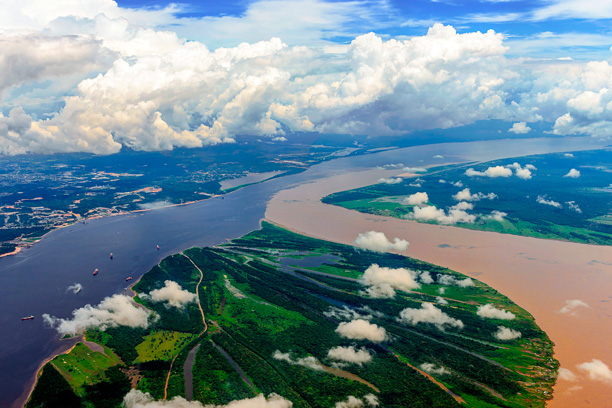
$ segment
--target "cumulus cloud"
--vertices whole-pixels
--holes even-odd
[[[451,317],[430,303],[422,303],[420,309],[407,308],[401,311],[398,320],[403,323],[412,325],[416,325],[419,323],[426,323],[435,325],[440,329],[447,327],[453,327],[461,329],[465,326],[462,321]]]
[[[525,134],[531,132],[531,127],[527,126],[526,122],[518,122],[513,124],[509,131],[510,132],[517,134]]]
[[[538,195],[536,202],[540,204],[545,205],[552,206],[556,208],[562,208],[562,205],[558,202],[547,198],[546,194],[545,196]]]
[[[589,305],[585,302],[581,300],[577,299],[570,299],[572,300],[567,300],[566,299],[565,304],[558,312],[564,314],[577,315],[577,309],[581,307],[589,307]]]
[[[493,167],[489,167],[483,172],[474,170],[473,168],[470,168],[465,171],[465,174],[470,177],[486,177],[493,178],[504,177],[508,177],[512,176],[512,170],[506,167],[502,166],[495,166]]]
[[[395,237],[392,243],[383,232],[372,231],[360,233],[354,242],[359,247],[377,252],[385,252],[393,250],[400,252],[408,250],[409,242],[403,239]]]
[[[373,394],[367,394],[362,399],[352,396],[347,397],[347,399],[339,402],[335,404],[335,408],[362,408],[366,406],[371,407],[377,407],[379,404],[378,398]]]
[[[567,201],[566,203],[570,209],[578,213],[582,213],[582,211],[578,204],[577,205],[575,201]]]
[[[375,342],[384,342],[387,338],[387,334],[384,328],[362,319],[359,319],[348,322],[341,322],[335,331],[342,336],[350,339],[361,340],[369,340]]]
[[[607,364],[598,359],[593,359],[592,361],[583,363],[576,366],[578,369],[587,373],[590,380],[595,381],[603,382],[608,384],[612,384],[612,371]]]
[[[474,286],[474,281],[470,278],[458,279],[451,275],[439,274],[438,277],[438,284],[443,285],[449,286],[470,287]],[[442,294],[444,292],[439,292]]]
[[[438,154],[432,157],[438,159],[442,159],[445,157],[442,155]]]
[[[573,178],[579,178],[581,175],[580,171],[573,168],[567,173],[567,174],[562,177]]]
[[[477,315],[483,318],[499,319],[506,320],[513,320],[516,316],[511,312],[494,307],[492,304],[486,304],[478,307],[477,311]]]
[[[292,365],[302,366],[310,369],[319,371],[323,370],[321,363],[313,356],[304,357],[300,358],[292,358],[290,353],[284,353],[277,350],[273,353],[272,357],[277,360],[286,362]]]
[[[267,399],[263,394],[256,396],[257,397],[233,401],[226,405],[204,405],[198,401],[188,401],[179,396],[175,397],[170,400],[156,400],[148,393],[144,393],[139,390],[132,389],[124,398],[123,405],[126,408],[290,408],[293,406],[292,402],[276,394],[270,394]]]
[[[496,339],[503,341],[507,341],[516,339],[521,337],[522,335],[520,331],[515,330],[502,326],[498,326],[498,330],[493,334]]]
[[[485,194],[480,192],[472,194],[469,188],[466,188],[453,195],[453,199],[457,201],[478,201],[484,199],[492,200],[498,197],[495,193],[491,193]]]
[[[370,362],[372,359],[372,355],[368,350],[364,348],[358,349],[353,346],[343,347],[344,346],[339,346],[333,348],[328,351],[327,357],[331,359],[336,360],[341,362],[352,363],[360,365]]]
[[[429,201],[428,193],[424,192],[417,192],[405,198],[403,201],[404,204],[411,205],[420,206]]]
[[[411,173],[422,173],[427,172],[427,169],[422,167],[405,167],[402,169],[406,172]]]
[[[391,163],[380,166],[377,166],[378,169],[383,169],[387,170],[396,169],[400,169],[404,167],[404,164],[402,163]]]
[[[81,291],[83,287],[82,284],[78,283],[75,283],[75,284],[68,286],[66,290],[67,292],[70,291],[75,294]]]
[[[414,207],[412,212],[406,215],[406,218],[421,221],[433,221],[441,224],[450,225],[461,222],[466,223],[473,223],[476,219],[475,215],[467,213],[465,210],[474,208],[469,203],[461,202],[453,206],[449,207],[447,212],[434,206],[426,205],[418,207]]]
[[[450,374],[449,370],[442,366],[438,366],[432,363],[424,363],[419,366],[420,369],[429,374],[434,375],[439,375]]]
[[[506,216],[509,215],[505,212],[500,211],[496,210],[494,210],[488,215],[483,215],[480,217],[484,220],[492,220],[500,222],[504,221]]]
[[[571,153],[566,153],[565,152],[564,157],[568,158],[572,158],[575,156]]]
[[[559,368],[558,372],[557,379],[571,382],[575,382],[579,379],[578,378],[571,370],[564,368]]]
[[[125,326],[147,328],[149,323],[150,311],[141,307],[136,306],[131,297],[117,294],[103,299],[98,306],[87,305],[72,312],[72,319],[66,319],[53,317],[48,314],[43,314],[43,318],[46,323],[55,328],[60,334],[75,333],[79,333],[91,328],[97,328],[104,330],[110,327]]]
[[[155,302],[167,302],[167,305],[179,308],[181,308],[186,304],[196,301],[196,294],[183,289],[178,283],[167,279],[163,288],[152,290],[148,295],[144,294],[140,296],[146,299],[150,299]]]
[[[438,296],[434,299],[436,299],[436,303],[443,305],[448,305],[449,302],[445,299],[441,297]]]
[[[382,317],[385,315],[383,313],[376,311],[372,309],[368,306],[356,308],[351,308],[347,306],[343,306],[342,308],[332,307],[324,313],[325,316],[340,320],[353,320],[360,319],[369,320],[375,317]]]
[[[395,296],[395,290],[410,291],[414,289],[420,288],[420,284],[416,281],[417,273],[411,270],[404,268],[395,268],[381,267],[377,264],[373,264],[366,269],[359,281],[368,287],[366,293],[370,296],[376,298],[391,298]]]
[[[379,183],[390,184],[398,184],[402,182],[403,180],[404,179],[397,177],[399,178],[382,178],[378,180]]]
[[[430,273],[426,271],[422,271],[421,273],[420,271],[418,276],[420,281],[425,284],[430,284],[434,282],[433,278],[432,278]]]

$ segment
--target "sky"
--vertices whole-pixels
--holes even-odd
[[[296,132],[409,137],[414,132],[458,127],[489,120],[507,122],[509,135],[528,134],[537,127],[553,135],[581,135],[606,139],[612,135],[612,79],[611,52],[612,0],[515,0],[333,0],[261,0],[177,2],[145,0],[56,0],[0,1],[3,11],[0,17],[0,154],[83,152],[109,155],[127,147],[138,150],[168,150],[178,147],[196,147],[235,142],[237,136],[254,136],[283,144]]]

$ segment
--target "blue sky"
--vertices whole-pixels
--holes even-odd
[[[536,0],[532,1],[514,0],[412,0],[408,1],[392,0],[382,1],[368,0],[351,2],[359,4],[359,16],[348,14],[347,20],[342,22],[343,32],[336,35],[329,33],[325,40],[341,43],[348,43],[357,35],[372,31],[385,38],[404,38],[424,34],[429,26],[436,22],[452,25],[458,32],[485,31],[491,29],[503,34],[510,49],[507,55],[540,58],[570,58],[580,60],[609,59],[612,42],[612,0],[596,0],[589,2],[570,0]],[[162,8],[175,4],[181,9],[174,15],[179,18],[193,18],[230,17],[243,18],[250,8],[256,7],[263,1],[186,1],[180,2],[145,0],[118,0],[120,7],[143,9]],[[217,43],[208,38],[192,33],[177,31],[187,38],[208,42],[213,49],[216,45],[232,45],[241,39]],[[339,0],[329,0],[328,4],[340,6],[348,2]],[[292,42],[280,37],[286,42]]]
[[[612,138],[612,0],[435,0],[253,0],[175,3],[146,0],[11,0],[0,17],[0,154],[83,151],[109,155],[127,147],[140,150],[166,150],[178,147],[195,147],[234,142],[239,135],[283,144],[298,132],[353,135],[410,137],[418,132],[465,127],[477,123],[496,123],[501,136],[548,134]]]

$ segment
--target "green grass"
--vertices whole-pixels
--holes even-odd
[[[94,384],[102,381],[106,379],[103,371],[120,363],[120,359],[109,348],[105,347],[105,353],[94,352],[80,341],[68,354],[58,356],[50,362],[68,382],[77,395],[83,396],[85,392],[84,386]]]
[[[136,346],[136,351],[138,352],[138,356],[134,362],[136,363],[140,363],[157,360],[170,360],[179,353],[181,349],[195,337],[193,334],[167,331],[158,331],[145,337],[143,342]]]

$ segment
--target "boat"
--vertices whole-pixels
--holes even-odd
[[[157,250],[161,249],[160,248],[159,245],[156,246]]]
[[[134,278],[130,276],[131,277],[127,277],[126,280],[127,281],[131,280]]]
[[[99,271],[97,268],[96,268],[93,273],[93,276],[97,275]]]
[[[20,320],[24,321],[26,320],[30,320],[34,319],[34,316],[33,315],[25,317],[24,317]]]
[[[111,261],[113,258],[113,254],[111,251],[110,256]]]
[[[83,289],[79,287],[74,293],[77,294]]]

